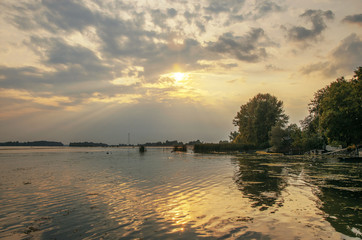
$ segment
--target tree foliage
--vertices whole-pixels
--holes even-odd
[[[283,103],[273,96],[269,94],[258,94],[241,107],[233,121],[234,125],[239,127],[238,132],[231,132],[229,137],[234,143],[249,144],[258,147],[263,147],[272,146],[272,151],[287,153],[300,154],[313,149],[322,149],[327,143],[332,144],[341,144],[345,146],[353,144],[360,144],[362,137],[362,67],[359,67],[352,78],[347,80],[343,77],[339,78],[325,87],[319,90],[314,94],[314,98],[309,105],[309,115],[301,122],[301,129],[296,124],[286,125],[288,118],[284,113],[283,108]]]
[[[240,110],[237,114],[233,121],[234,125],[239,127],[239,134],[234,140],[234,142],[245,144],[251,144],[257,146],[264,147],[268,147],[269,132],[274,125],[278,124],[283,127],[288,120],[288,116],[284,114],[283,106],[283,102],[278,100],[276,97],[269,94],[258,94],[248,101],[249,102],[241,106]]]
[[[360,143],[362,136],[362,67],[359,67],[355,72],[355,74],[352,79],[346,80],[343,76],[324,88],[315,93],[314,98],[310,104],[310,118],[307,127],[314,131],[322,134],[327,138],[329,143],[334,142],[339,142],[345,145],[356,144]]]

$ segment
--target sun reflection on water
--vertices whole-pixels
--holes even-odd
[[[2,205],[0,223],[2,227],[0,238],[11,236],[14,227],[18,233],[44,234],[43,239],[58,237],[64,239],[76,238],[82,234],[82,239],[113,239],[117,238],[138,239],[196,239],[204,237],[209,238],[236,239],[314,239],[323,238],[340,239],[340,235],[326,219],[328,214],[337,214],[333,212],[325,212],[320,208],[321,200],[315,193],[315,186],[308,183],[310,175],[307,165],[263,160],[241,159],[231,160],[229,156],[203,156],[192,154],[172,154],[168,152],[149,149],[146,160],[140,160],[138,151],[124,155],[115,153],[107,155],[103,152],[57,154],[51,165],[47,158],[55,154],[35,154],[31,160],[22,161],[23,168],[17,167],[10,161],[3,165],[5,170],[0,169],[0,173],[5,177],[0,188],[7,201],[0,199]],[[359,231],[357,225],[351,225],[355,232]],[[73,156],[65,161],[63,156]],[[20,207],[22,212],[14,214]],[[9,222],[18,225],[10,226]],[[32,183],[24,184],[24,180]]]

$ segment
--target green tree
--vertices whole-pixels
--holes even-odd
[[[236,139],[239,134],[237,131],[234,131],[230,132],[229,138],[232,143],[235,139]]]
[[[255,146],[261,147],[265,147],[269,146],[268,139],[271,128],[277,124],[284,126],[288,120],[288,116],[284,114],[283,106],[283,102],[278,100],[276,97],[269,94],[259,94],[250,99],[249,102],[241,106],[239,111],[233,121],[233,124],[239,128],[239,134],[234,140],[234,142],[246,144],[251,144]]]
[[[338,79],[316,93],[310,105],[310,116],[311,120],[309,125],[312,129],[314,127],[316,131],[322,134],[327,138],[329,143],[334,142],[339,142],[345,145],[356,144],[360,143],[362,136],[362,67],[359,67],[355,72],[355,74],[352,79],[347,80],[343,77],[339,78]]]
[[[280,125],[276,125],[272,127],[270,133],[270,138],[269,143],[271,147],[273,152],[276,152],[285,153],[289,151],[290,147],[289,135],[287,129],[282,128]]]
[[[270,144],[272,148],[272,151],[277,152],[284,153],[301,154],[307,151],[309,146],[308,147],[309,142],[308,141],[315,138],[308,139],[304,138],[302,130],[295,124],[291,124],[286,129],[278,125],[272,127],[270,134]]]

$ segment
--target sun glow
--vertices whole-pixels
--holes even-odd
[[[178,83],[186,79],[187,78],[187,74],[179,72],[175,72],[177,73],[174,73],[171,75],[174,80],[175,78],[176,83]]]

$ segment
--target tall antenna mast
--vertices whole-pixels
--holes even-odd
[[[130,133],[128,133],[128,145],[130,145]]]

